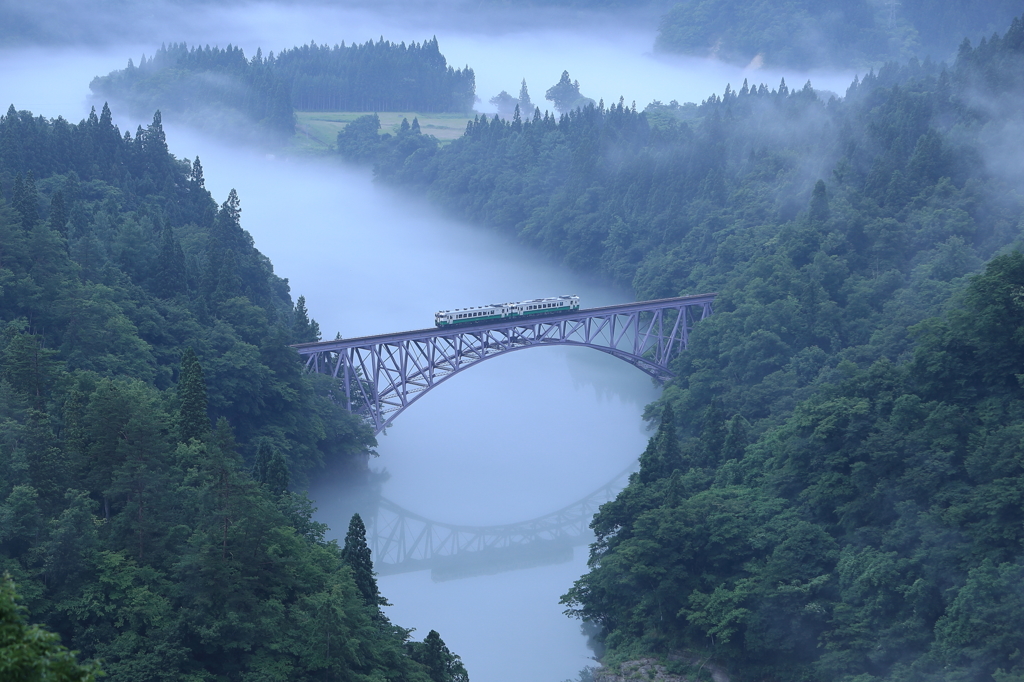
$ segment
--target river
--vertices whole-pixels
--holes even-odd
[[[241,196],[243,224],[281,275],[290,279],[293,296],[304,295],[326,338],[424,328],[436,309],[567,293],[580,295],[584,307],[630,301],[632,294],[566,269],[486,229],[452,220],[423,202],[373,184],[368,169],[347,167],[332,160],[282,158],[261,150],[237,147],[179,126],[165,116],[168,142],[176,156],[202,159],[208,186],[220,202],[235,187]],[[403,507],[437,521],[473,525],[508,523],[536,517],[569,504],[612,478],[642,451],[648,437],[639,414],[657,395],[657,388],[638,370],[594,351],[547,348],[526,351],[491,360],[436,389],[400,417],[380,442],[372,467],[389,473],[382,494]],[[191,8],[187,15],[172,10],[141,25],[141,34],[109,28],[99,44],[0,49],[0,97],[39,115],[79,120],[88,113],[88,82],[167,41],[181,40],[277,50],[313,39],[319,42],[362,41],[382,35],[391,40],[421,40],[435,34],[451,64],[473,66],[483,101],[502,89],[516,93],[522,77],[530,83],[535,103],[566,68],[580,82],[583,94],[608,101],[698,101],[746,78],[775,85],[783,75],[793,85],[802,84],[808,74],[750,71],[703,59],[661,58],[649,54],[655,31],[649,21],[615,22],[602,17],[574,21],[571,31],[554,22],[453,19],[435,14],[388,12],[260,3],[220,9]],[[381,591],[393,604],[387,612],[395,623],[416,629],[418,638],[436,628],[477,682],[562,682],[592,662],[578,623],[563,616],[557,599],[586,568],[586,550],[577,549],[572,562],[434,584],[426,572],[380,578]],[[334,537],[344,537],[349,509],[334,480],[320,477],[310,491]],[[853,74],[814,74],[814,85],[842,93]],[[497,426],[518,428],[529,437],[495,438]],[[137,126],[115,107],[115,120],[125,129]],[[572,428],[549,426],[555,417],[568,419]]]

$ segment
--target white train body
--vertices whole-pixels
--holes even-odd
[[[550,315],[571,312],[579,309],[579,297],[574,295],[561,296],[528,300],[515,303],[506,303],[460,309],[438,311],[435,315],[435,326],[442,327],[454,325],[473,324],[540,315]]]

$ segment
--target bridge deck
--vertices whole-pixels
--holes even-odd
[[[480,330],[490,330],[548,321],[555,321],[567,318],[579,319],[583,317],[654,310],[675,307],[684,302],[695,304],[710,302],[717,296],[716,292],[697,295],[660,299],[584,309],[573,312],[512,318],[493,322],[462,324],[442,328],[432,327],[424,329],[328,341],[297,344],[293,345],[302,356],[317,352],[334,351],[373,344],[392,343],[415,339],[422,339]]]

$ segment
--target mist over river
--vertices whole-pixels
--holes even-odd
[[[242,201],[242,222],[280,275],[290,279],[293,297],[304,295],[327,340],[339,332],[346,337],[428,327],[436,309],[561,294],[579,294],[584,308],[630,301],[632,294],[572,272],[486,229],[453,221],[425,203],[372,184],[369,169],[347,167],[332,160],[282,158],[264,150],[237,147],[180,126],[165,115],[168,145],[175,156],[202,159],[207,185],[219,202],[235,187]],[[653,99],[698,101],[744,79],[776,85],[782,76],[799,87],[808,74],[748,71],[709,60],[652,57],[653,21],[617,22],[606,16],[552,26],[465,16],[454,22],[442,12],[389,12],[291,5],[256,4],[186,10],[147,2],[137,7],[139,33],[125,34],[134,21],[108,21],[96,27],[90,45],[28,46],[0,50],[0,104],[78,122],[89,111],[88,82],[169,41],[241,45],[248,53],[281,49],[312,40],[330,43],[383,38],[407,42],[436,36],[450,64],[475,68],[478,94],[484,102],[503,88],[514,93],[525,76],[536,103],[566,68],[587,96],[645,104]],[[514,353],[490,361],[443,384],[399,417],[380,442],[372,467],[390,473],[382,494],[403,507],[436,521],[475,525],[521,522],[568,505],[611,479],[640,454],[648,437],[639,414],[658,393],[646,374],[592,350],[548,348]],[[417,638],[436,628],[477,682],[561,682],[591,662],[578,623],[563,616],[557,599],[585,569],[586,550],[578,548],[571,563],[433,584],[427,572],[380,578],[381,592],[394,604],[387,610],[394,623],[417,629]],[[349,513],[334,481],[324,476],[310,491],[334,537],[344,537]],[[853,76],[846,74],[812,74],[814,86],[842,93]],[[124,131],[149,122],[131,120],[112,102],[116,121]],[[556,417],[573,426],[553,425]],[[495,437],[496,430],[517,437]]]
[[[585,279],[487,231],[446,219],[428,206],[372,184],[368,171],[327,163],[285,161],[257,152],[222,146],[200,136],[171,129],[168,138],[201,152],[209,188],[219,197],[235,186],[243,201],[243,223],[281,274],[289,277],[294,295],[304,294],[327,339],[339,330],[344,337],[430,327],[435,309],[563,293],[577,293],[587,307],[631,300],[628,293]],[[614,358],[583,349],[528,349],[491,360],[436,388],[403,413],[379,440],[379,455],[370,466],[390,473],[381,493],[392,502],[436,521],[470,525],[522,522],[566,506],[609,481],[638,455],[649,437],[639,416],[644,405],[658,395],[648,376]],[[577,622],[564,617],[557,599],[585,569],[586,548],[578,548],[571,563],[433,584],[428,572],[378,578],[381,590],[393,605],[386,610],[395,624],[417,628],[419,637],[436,628],[451,648],[463,657],[472,679],[488,681],[565,680],[591,661]],[[319,507],[318,519],[329,524],[335,537],[343,538],[352,506],[332,479],[316,481],[310,492]],[[572,428],[553,425],[555,419],[572,422]]]

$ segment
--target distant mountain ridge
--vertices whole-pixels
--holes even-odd
[[[930,57],[936,61],[948,60],[955,55],[958,44],[967,35],[974,43],[1003,29],[1019,11],[1021,3],[1010,0],[939,0],[887,0],[881,3],[869,0],[682,0],[661,18],[656,46],[659,51],[717,57],[734,63],[807,69],[834,68],[864,68],[888,61]]]

